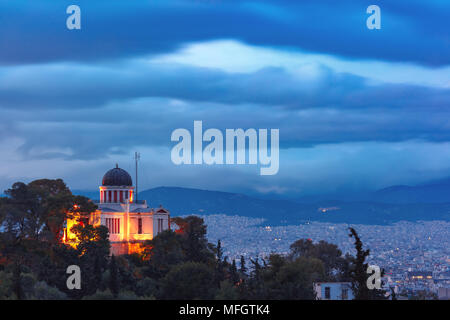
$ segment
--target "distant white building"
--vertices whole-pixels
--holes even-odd
[[[351,282],[318,282],[314,284],[314,291],[316,295],[316,300],[351,300],[354,298],[353,293],[351,289]]]

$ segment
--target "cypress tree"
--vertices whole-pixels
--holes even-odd
[[[219,238],[217,245],[217,259],[220,263],[222,261],[223,255],[223,250],[221,245],[221,241]]]
[[[234,258],[231,266],[230,269],[230,278],[232,283],[235,284],[239,282],[239,275],[237,270],[236,263],[236,262]]]
[[[224,274],[224,268],[223,255],[223,251],[220,240],[219,239],[217,244],[217,248],[216,275],[216,282],[218,287],[220,287],[220,282],[225,279]]]
[[[352,281],[352,290],[354,294],[355,300],[364,300],[381,299],[385,299],[384,295],[385,291],[381,289],[376,289],[370,290],[367,285],[368,274],[367,273],[368,263],[365,262],[370,253],[369,249],[363,251],[363,245],[358,234],[353,228],[349,228],[350,232],[349,237],[355,239],[354,245],[357,253],[355,258],[352,259],[353,264],[350,272],[350,276]],[[381,277],[385,276],[384,275],[384,270],[381,270]]]
[[[247,270],[246,266],[245,265],[245,260],[244,256],[241,255],[240,262],[240,272],[244,275],[246,274]]]

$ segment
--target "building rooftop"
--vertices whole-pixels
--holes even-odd
[[[106,172],[107,173],[103,176],[102,183],[103,186],[132,186],[132,179],[129,173],[126,171],[118,167],[116,163],[116,167]]]

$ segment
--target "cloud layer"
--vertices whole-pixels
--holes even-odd
[[[282,46],[335,55],[348,58],[411,62],[432,66],[448,65],[450,61],[450,51],[448,29],[449,6],[445,1],[437,0],[422,1],[418,0],[377,0],[382,12],[382,29],[375,32],[366,29],[368,1],[340,0],[338,6],[334,0],[279,1],[264,1],[254,2],[233,0],[217,1],[167,0],[150,2],[143,0],[128,2],[116,0],[99,1],[81,0],[77,2],[82,11],[82,28],[78,33],[65,29],[66,9],[72,3],[68,1],[49,2],[42,0],[32,1],[16,0],[13,5],[8,1],[0,1],[2,33],[0,40],[0,63],[11,64],[51,61],[92,61],[172,51],[185,43],[227,38],[235,39],[259,46]]]

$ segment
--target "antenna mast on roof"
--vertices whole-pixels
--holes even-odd
[[[140,153],[136,152],[135,153],[135,167],[136,173],[135,171],[136,176],[135,183],[135,201],[137,204],[138,196],[138,162],[140,159]]]

